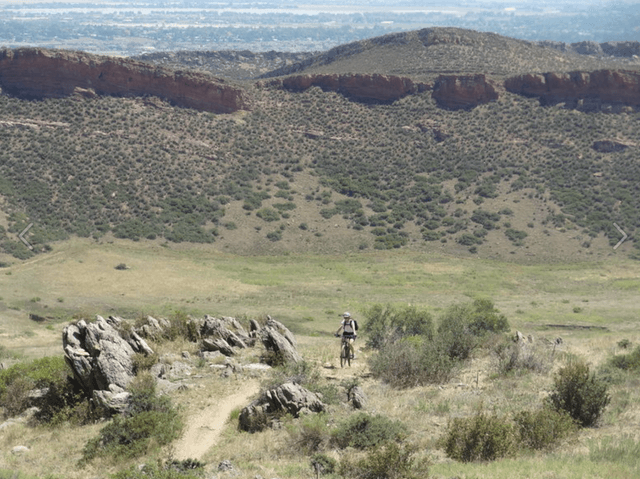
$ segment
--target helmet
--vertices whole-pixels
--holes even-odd
[[[351,316],[349,312],[346,312],[342,314],[343,318],[350,318]]]

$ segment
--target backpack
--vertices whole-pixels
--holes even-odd
[[[356,320],[351,319],[349,320],[344,322],[344,332],[347,334],[355,334],[355,333],[358,329],[358,325]],[[351,331],[346,331],[348,326],[350,330],[351,328]]]

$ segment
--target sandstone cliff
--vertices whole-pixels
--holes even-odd
[[[4,91],[17,96],[27,98],[61,97],[77,93],[122,96],[158,96],[178,106],[219,113],[227,113],[249,108],[248,99],[242,89],[234,87],[206,74],[169,70],[126,59],[100,56],[79,52],[49,50],[37,48],[25,48],[16,50],[0,49],[0,86]]]
[[[586,103],[640,106],[640,72],[619,70],[600,70],[589,72],[580,71],[565,73],[551,73],[519,75],[505,80],[505,88],[511,92],[528,96],[539,97],[542,104],[554,104],[565,102],[572,106],[579,106]]]
[[[428,84],[416,83],[409,78],[396,76],[375,74],[309,74],[292,76],[270,82],[270,84],[280,86],[291,91],[303,91],[313,86],[319,87],[325,91],[334,91],[356,100],[361,101],[392,102],[410,94],[414,94],[431,88]]]
[[[498,99],[499,95],[493,83],[487,79],[485,75],[481,74],[474,75],[441,75],[435,82],[432,96],[437,102],[442,107],[450,109],[468,109]]]

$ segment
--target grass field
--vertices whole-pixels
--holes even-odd
[[[248,257],[223,254],[211,247],[171,245],[167,247],[151,242],[116,241],[102,244],[78,239],[56,245],[53,252],[0,270],[0,337],[5,347],[32,356],[48,354],[58,345],[60,327],[75,315],[116,314],[132,319],[142,314],[167,315],[179,310],[187,313],[254,317],[269,314],[286,323],[298,334],[318,335],[333,330],[342,311],[349,310],[358,317],[363,309],[375,303],[411,304],[437,313],[449,305],[479,297],[492,299],[514,327],[528,333],[550,329],[549,325],[573,325],[602,327],[597,334],[637,334],[638,296],[640,289],[640,263],[611,260],[595,263],[525,265],[478,259],[467,259],[410,252],[381,252],[328,256],[296,255]],[[564,330],[565,334],[591,335],[594,331],[586,329]],[[28,320],[30,313],[51,319],[43,323]],[[118,264],[125,264],[128,269],[116,270]]]

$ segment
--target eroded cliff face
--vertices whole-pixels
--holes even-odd
[[[540,98],[541,103],[547,105],[564,102],[572,106],[579,106],[584,103],[621,105],[640,106],[640,72],[620,70],[599,70],[590,72],[548,73],[519,75],[505,80],[504,87],[511,92]]]
[[[126,59],[99,56],[80,52],[60,51],[35,48],[25,48],[16,50],[0,49],[0,85],[4,91],[20,97],[29,98],[61,97],[77,93],[90,96],[94,92],[98,94],[120,96],[158,96],[178,106],[219,113],[228,113],[250,108],[249,99],[244,91],[205,74],[169,70]]]
[[[408,78],[396,76],[375,74],[311,74],[307,75],[295,75],[269,83],[280,85],[284,88],[291,91],[303,91],[313,86],[317,86],[323,90],[337,92],[357,101],[392,102],[411,94],[418,93],[430,89],[430,85],[422,83],[417,83]]]
[[[496,100],[500,97],[494,83],[488,80],[484,74],[477,74],[475,75],[442,75],[438,77],[434,85],[432,96],[440,106],[449,109],[470,109],[482,104]]]

